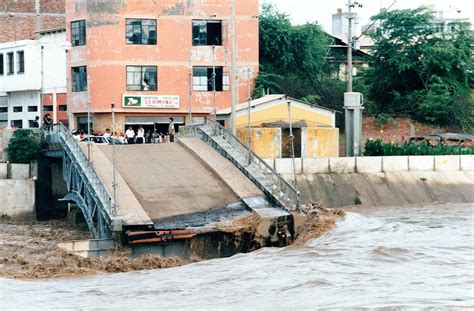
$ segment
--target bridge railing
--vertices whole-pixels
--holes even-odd
[[[259,171],[265,178],[264,182],[255,178],[258,185],[265,193],[273,198],[280,205],[284,208],[291,211],[298,210],[300,203],[300,195],[297,189],[288,182],[267,163],[256,154],[246,145],[228,130],[217,122],[211,119],[207,119],[205,124],[210,130],[209,136],[220,136],[235,150],[241,155],[246,157],[247,166],[251,164],[256,165]],[[207,140],[205,136],[207,135],[202,129],[202,125],[197,125],[193,126],[180,127],[180,135],[184,137],[199,137],[205,140]],[[238,167],[242,170],[248,170],[244,167]],[[282,200],[282,197],[286,197],[288,200]],[[279,191],[281,195],[274,194]]]
[[[92,191],[92,195],[97,204],[101,205],[109,217],[116,216],[118,211],[114,209],[115,204],[106,189],[103,182],[93,168],[74,137],[69,130],[63,124],[60,123],[44,128],[46,137],[51,137],[51,134],[57,134],[62,141],[58,142],[62,145],[64,152],[68,154],[80,168],[86,180]]]

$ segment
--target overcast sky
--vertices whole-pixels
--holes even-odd
[[[347,0],[261,0],[261,3],[267,2],[275,4],[279,10],[288,14],[291,18],[292,24],[304,24],[302,23],[317,21],[327,32],[331,32],[332,14],[336,13],[336,8],[342,8],[346,11]],[[469,17],[472,23],[474,20],[474,0],[397,0],[391,9],[396,9],[415,8],[421,5],[426,5],[433,4],[436,10],[452,11],[450,15],[456,15],[462,17]],[[373,15],[379,12],[380,8],[389,6],[396,0],[356,0],[364,6],[356,10],[360,18],[360,25],[368,24],[369,18]],[[461,10],[461,13],[457,13],[456,10]]]

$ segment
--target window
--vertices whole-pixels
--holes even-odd
[[[21,120],[12,120],[11,122],[11,126],[15,128],[22,128],[23,126],[23,121]]]
[[[72,91],[75,92],[79,92],[86,91],[87,89],[87,70],[86,66],[81,66],[79,67],[72,67]]]
[[[126,71],[127,69],[127,90],[132,91],[157,91],[157,66],[127,66]]]
[[[51,105],[44,105],[43,107],[43,111],[46,112],[52,112],[53,110],[53,106]]]
[[[23,111],[22,107],[23,108],[22,106],[17,106],[13,107],[13,112],[22,112]]]
[[[126,44],[133,44],[156,45],[156,32],[157,34],[156,20],[144,19],[126,19]]]
[[[28,106],[28,112],[37,112],[38,110],[38,106]]]
[[[4,75],[4,58],[3,54],[0,54],[0,75]]]
[[[86,43],[86,21],[84,20],[79,20],[81,21],[77,21],[71,22],[71,42],[72,46],[78,46],[85,45]]]
[[[454,32],[458,30],[459,28],[459,24],[457,23],[452,23],[454,22],[448,24],[448,31],[450,32]]]
[[[13,74],[14,72],[14,54],[13,52],[9,52],[8,54],[7,52],[7,73],[9,74]]]
[[[432,26],[435,33],[440,33],[444,32],[444,23],[434,23]]]
[[[18,51],[17,54],[17,73],[24,73],[25,69],[24,62],[24,51]]]
[[[222,21],[218,20],[193,20],[192,25],[193,45],[222,45]]]
[[[213,78],[213,67],[193,67],[193,90],[198,91],[213,91],[214,87]],[[227,73],[225,75],[224,72],[223,67],[215,67],[215,90],[218,91],[228,90],[229,84],[229,79]]]
[[[94,132],[93,121],[93,116],[91,116],[89,124],[89,127],[88,125],[88,117],[78,117],[77,119],[77,123],[78,127],[77,130],[81,131],[85,131],[87,134],[88,128],[90,128],[90,132],[92,133]]]
[[[0,113],[7,113],[8,112],[8,108],[6,107],[0,107]]]
[[[67,111],[67,105],[59,105],[59,111]]]

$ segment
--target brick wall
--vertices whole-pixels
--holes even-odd
[[[65,27],[65,1],[63,0],[0,0],[0,43],[34,38],[36,29],[35,27],[36,23],[35,5],[36,1],[39,1],[40,7],[39,21],[40,20],[39,30],[51,29],[56,28]]]
[[[403,142],[411,136],[422,136],[437,133],[444,133],[452,131],[457,132],[454,129],[450,130],[447,128],[417,122],[405,117],[398,117],[394,119],[394,122],[386,122],[379,125],[374,117],[364,117],[363,122],[363,141],[369,138],[375,139],[380,138],[385,142]]]
[[[386,122],[382,124],[378,124],[375,117],[363,117],[362,144],[364,149],[366,139],[381,139],[385,142],[395,142],[402,143],[411,136],[422,136],[436,133],[457,132],[459,131],[456,129],[451,129],[417,122],[405,117],[400,117],[394,118],[394,122]],[[340,136],[340,155],[345,156],[345,144],[344,133],[341,129]]]

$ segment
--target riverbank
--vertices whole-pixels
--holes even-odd
[[[90,238],[86,227],[73,226],[65,221],[25,222],[8,222],[2,221],[0,225],[0,272],[0,278],[35,279],[65,277],[91,275],[116,272],[125,272],[141,270],[173,267],[189,263],[178,258],[164,258],[154,255],[148,255],[137,258],[131,258],[125,253],[119,251],[109,256],[97,258],[83,258],[64,251],[57,246],[57,242],[85,239]]]
[[[66,221],[22,222],[13,222],[1,221],[0,226],[0,278],[28,279],[39,279],[69,277],[158,269],[174,267],[200,261],[197,257],[187,260],[175,257],[161,257],[157,255],[145,255],[134,259],[126,253],[118,250],[109,256],[96,258],[83,258],[67,252],[57,246],[57,242],[86,239],[90,238],[86,226],[73,226]],[[334,228],[338,219],[343,216],[343,212],[324,209],[317,204],[312,207],[308,206],[298,218],[297,225],[298,234],[292,247],[304,246],[305,242],[320,236]],[[253,233],[258,223],[256,219],[248,216],[240,216],[220,225],[220,229],[226,232],[230,232],[238,236],[248,232]]]

